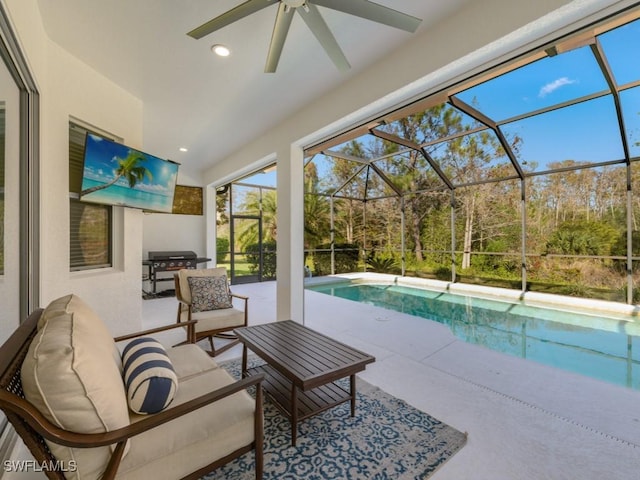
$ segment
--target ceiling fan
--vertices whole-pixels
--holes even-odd
[[[259,11],[268,6],[278,4],[278,10],[265,67],[265,73],[275,73],[294,13],[298,12],[336,66],[341,72],[349,69],[350,65],[332,33],[320,13],[316,5],[346,13],[414,33],[422,20],[367,0],[248,0],[243,3],[187,33],[191,38],[200,39],[234,22]]]

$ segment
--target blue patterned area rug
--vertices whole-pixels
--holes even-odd
[[[264,404],[265,426],[264,451],[264,480],[318,480],[322,479],[349,480],[363,479],[390,480],[426,479],[466,444],[467,435],[447,425],[357,377],[357,400],[355,417],[350,417],[350,404],[347,402],[299,423],[297,445],[291,447],[290,423],[265,396]],[[252,452],[205,476],[203,480],[255,480],[254,457]],[[232,360],[221,365],[236,377],[240,379],[240,360]],[[344,381],[344,388],[348,388],[348,381]]]

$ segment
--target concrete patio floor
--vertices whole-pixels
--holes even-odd
[[[606,383],[499,353],[457,340],[446,326],[420,318],[307,290],[305,294],[305,325],[374,355],[377,361],[360,374],[362,378],[469,435],[467,444],[432,476],[436,480],[631,480],[640,478],[640,392]],[[250,297],[249,323],[256,324],[274,321],[276,317],[276,282],[267,282],[233,286],[233,291]],[[143,329],[175,322],[176,298],[168,297],[142,301]],[[184,339],[184,331],[175,330],[157,338],[168,346]],[[6,473],[3,478],[24,480],[43,477],[32,473]],[[237,346],[215,358],[221,361],[241,356],[241,347]],[[23,446],[17,458],[29,458]]]
[[[469,435],[467,445],[431,477],[437,480],[532,480],[589,479],[626,480],[640,478],[640,392],[606,383],[499,353],[457,340],[446,326],[420,318],[307,290],[305,294],[305,325],[376,356],[376,361],[360,374],[362,378]],[[270,322],[276,318],[276,282],[235,285],[233,291],[250,297],[250,324]],[[175,321],[176,298],[161,298],[143,302],[144,328]],[[240,356],[242,347],[238,346],[215,358],[220,361]]]

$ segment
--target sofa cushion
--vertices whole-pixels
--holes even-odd
[[[217,364],[212,357],[205,352],[202,348],[194,344],[186,344],[167,349],[167,354],[171,361],[179,381],[180,382],[205,371],[219,368]]]
[[[188,277],[188,281],[191,293],[191,300],[192,312],[198,312],[232,308],[233,306],[229,292],[226,274],[221,276],[197,277]]]
[[[255,400],[245,391],[241,391],[137,436],[132,438],[130,452],[121,464],[118,473],[118,480],[145,480],[149,478],[181,478],[192,472],[253,442],[255,437],[254,422]],[[178,392],[171,408],[230,384],[235,381],[225,369],[215,368],[190,377],[186,380],[179,382]],[[146,417],[131,413],[132,423]]]
[[[121,374],[122,368],[119,352],[109,331],[97,315],[76,295],[68,295],[51,302],[42,315],[37,333],[31,343],[21,370],[21,375],[25,397],[50,421],[65,429],[81,433],[100,433],[117,429],[129,425],[129,415],[124,387]],[[66,464],[73,460],[78,467],[76,472],[68,472],[69,478],[84,479],[100,478],[111,454],[110,447],[101,447],[89,449],[75,449],[48,442],[49,447],[58,460]]]
[[[177,389],[178,379],[170,359],[162,345],[154,339],[149,337],[142,337],[134,340],[127,344],[123,350],[122,359],[124,371],[123,375],[129,408],[136,413],[149,414],[156,413],[163,410],[172,402]]]

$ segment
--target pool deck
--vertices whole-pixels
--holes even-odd
[[[640,478],[640,392],[503,354],[456,339],[445,325],[417,317],[306,290],[305,295],[305,325],[376,356],[376,361],[361,374],[362,378],[460,430],[468,433],[468,443],[430,478],[437,480],[628,480]],[[276,282],[266,282],[234,286],[233,291],[250,297],[249,324],[267,323],[276,319]],[[168,297],[142,301],[143,329],[175,322],[176,298]],[[173,331],[158,339],[168,346],[184,340],[184,332]],[[7,473],[2,478],[25,480],[41,478],[41,473]],[[241,347],[237,346],[215,358],[220,361],[241,356]],[[30,458],[24,447],[18,446],[17,459]]]
[[[307,290],[305,294],[305,324],[375,356],[377,360],[361,374],[362,378],[469,435],[467,445],[432,476],[436,480],[485,480],[631,479],[640,478],[640,392],[606,383],[486,349],[457,340],[445,325],[420,318]],[[233,286],[234,292],[250,296],[250,324],[270,322],[276,318],[276,282]],[[143,301],[144,328],[174,321],[176,302],[174,297]],[[235,347],[216,358],[222,360],[240,356],[240,347]]]

